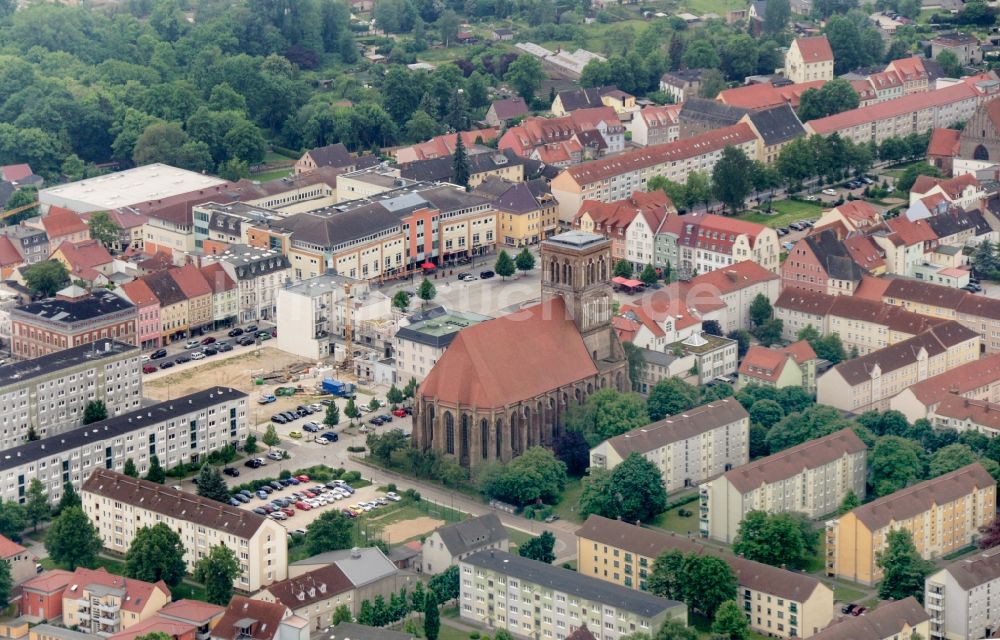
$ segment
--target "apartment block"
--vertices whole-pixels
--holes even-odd
[[[216,258],[228,275],[237,285],[237,318],[240,323],[273,320],[276,314],[277,293],[292,276],[289,259],[279,251],[270,249],[262,249],[245,245],[232,245]]]
[[[654,634],[668,617],[687,622],[687,609],[685,604],[622,587],[566,569],[504,552],[491,550],[474,553],[460,561],[460,617],[523,637],[565,639],[577,629],[585,625],[597,640],[613,640],[636,633]]]
[[[123,469],[127,459],[132,459],[140,473],[146,473],[152,455],[156,455],[164,468],[204,459],[209,453],[230,444],[236,445],[245,440],[248,432],[247,395],[232,388],[213,387],[203,391],[119,414],[113,417],[39,440],[31,441],[6,449],[0,464],[0,496],[3,500],[24,501],[27,487],[35,477],[41,481],[51,503],[58,503],[66,481],[78,489],[95,469]]]
[[[929,378],[907,388],[890,400],[890,409],[900,411],[911,422],[924,418],[931,418],[939,405],[951,396],[990,403],[1000,403],[1000,354],[993,354],[950,370],[946,373]]]
[[[917,551],[927,560],[939,558],[968,545],[975,540],[979,528],[988,524],[996,517],[996,482],[981,464],[974,463],[950,473],[906,488],[863,505],[826,524],[827,575],[868,585],[875,584],[881,577],[881,571],[876,564],[876,555],[884,549],[888,533],[902,528],[910,532]]]
[[[442,573],[452,566],[456,565],[465,557],[479,551],[493,549],[507,552],[509,545],[508,533],[495,513],[490,513],[482,516],[439,528],[427,537],[422,547],[422,567],[424,572],[432,575]]]
[[[955,321],[947,321],[911,338],[891,345],[863,356],[842,362],[830,369],[817,380],[817,401],[845,411],[859,413],[869,410],[886,410],[893,397],[918,382],[976,360],[979,356],[981,340],[980,335]]]
[[[718,401],[709,403],[611,438],[592,448],[590,454],[591,468],[613,469],[635,452],[660,468],[667,492],[698,485],[733,468],[746,464],[749,459],[749,415],[735,398],[726,398]]]
[[[16,359],[29,359],[108,338],[131,344],[138,344],[138,314],[135,306],[111,292],[103,289],[89,291],[72,284],[57,293],[56,297],[16,307],[10,312],[12,336],[11,353]]]
[[[929,639],[934,640],[974,640],[993,637],[998,629],[1000,614],[1000,602],[993,596],[1000,587],[1000,547],[995,547],[972,556],[958,560],[931,574],[925,579],[924,607],[930,617],[929,626]]]
[[[752,630],[772,636],[808,638],[828,625],[833,615],[833,591],[814,577],[726,554],[719,554],[733,569],[738,585],[735,599],[747,616]],[[685,537],[659,530],[645,528],[592,514],[576,533],[578,571],[582,574],[631,588],[645,590],[645,581],[656,558],[664,552],[676,550],[682,553],[715,553],[708,548]]]
[[[233,582],[235,588],[249,593],[287,577],[287,531],[278,522],[258,515],[249,510],[238,508],[142,479],[135,478],[107,469],[95,469],[81,489],[83,509],[100,534],[105,549],[122,555],[127,551],[139,529],[163,522],[179,534],[185,550],[184,559],[188,572],[193,571],[196,563],[208,554],[212,547],[221,544],[233,551],[240,565],[240,572]]]
[[[702,536],[731,544],[736,537],[739,525],[747,512],[757,510],[769,513],[800,512],[813,519],[834,512],[850,491],[861,499],[865,493],[867,447],[851,429],[847,428],[826,436],[809,441],[734,469],[700,487],[700,531]]]
[[[742,123],[665,144],[655,145],[568,167],[551,182],[552,194],[559,203],[559,219],[569,224],[585,199],[606,202],[625,199],[636,191],[645,191],[648,180],[654,176],[662,175],[673,181],[684,183],[692,170],[711,172],[725,147],[733,146],[742,150],[751,158],[756,158],[757,139],[749,125]]]
[[[132,345],[109,339],[101,339],[96,342],[0,367],[0,449],[7,449],[27,441],[31,431],[39,438],[51,437],[81,425],[85,406],[92,401],[103,401],[111,417],[139,407],[142,397],[142,376],[139,350]]]

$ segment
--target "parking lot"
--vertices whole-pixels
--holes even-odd
[[[200,361],[220,355],[224,356],[239,351],[260,346],[272,338],[274,328],[263,328],[250,324],[247,328],[238,328],[216,332],[212,335],[194,337],[188,340],[179,340],[164,348],[158,349],[143,355],[143,372],[147,375],[151,375],[190,363],[196,364]],[[230,337],[229,333],[237,334]]]

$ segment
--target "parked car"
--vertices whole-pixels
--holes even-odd
[[[311,505],[310,505],[305,502],[300,500],[301,501],[296,502],[295,504],[296,508],[300,510],[307,511],[312,509]]]
[[[393,501],[399,501],[403,499],[399,496],[399,495],[394,492],[389,492],[386,494],[386,498]]]
[[[201,341],[197,339],[193,339],[188,341],[185,345],[185,349],[191,349],[196,348],[201,345]]]
[[[272,403],[276,401],[276,397],[272,394],[263,394],[258,400],[258,404],[267,404]]]
[[[480,272],[479,277],[481,279],[489,279],[495,276],[494,272],[490,270],[487,270]]]
[[[828,196],[834,196],[834,197],[838,195],[837,191],[833,189],[827,188],[828,189],[823,189],[821,193]]]
[[[224,467],[223,474],[232,477],[237,477],[241,474],[238,469],[231,467]]]
[[[257,507],[253,509],[253,512],[258,514],[262,516],[266,516],[267,512],[261,507]]]
[[[143,373],[148,374],[152,373],[157,371],[158,369],[156,366],[152,365],[144,365],[142,369]]]
[[[288,436],[294,439],[299,439],[302,437],[302,433],[298,431],[291,431]]]
[[[244,332],[248,334],[251,334],[257,331],[258,329],[257,325],[253,324],[250,325],[244,328]]]
[[[554,522],[559,519],[561,517],[555,514],[552,514],[548,516],[543,520],[547,523],[551,523]]]
[[[867,610],[868,609],[864,606],[859,606],[853,610],[851,614],[852,616],[856,616],[863,615]]]
[[[191,359],[194,360],[201,360],[206,358],[206,354],[200,351],[196,352],[191,353]]]
[[[256,334],[257,339],[264,341],[272,339],[272,333],[265,331],[263,331]]]
[[[283,424],[287,423],[287,421],[282,414],[275,414],[270,417],[270,420],[278,424]]]
[[[308,432],[315,433],[320,431],[321,429],[320,425],[313,421],[309,421],[303,425],[303,430]]]
[[[218,346],[218,351],[222,352],[226,352],[233,351],[234,347],[231,344],[227,343],[219,343]]]
[[[277,510],[270,514],[270,518],[281,521],[283,520],[287,520],[288,516],[281,510]]]
[[[237,337],[243,335],[244,331],[240,328],[239,327],[232,329],[226,334],[230,337]]]
[[[476,276],[471,274],[466,274],[460,278],[460,281],[467,282],[472,282],[477,280]]]
[[[393,421],[393,419],[392,415],[388,414],[380,414],[382,415],[378,416],[384,423],[389,423]]]
[[[260,462],[255,459],[250,459],[252,460],[248,460],[243,464],[247,467],[253,469],[259,468],[261,466]]]
[[[202,353],[206,356],[213,356],[217,354],[218,350],[214,348],[210,347],[207,347],[203,349]]]
[[[393,409],[392,414],[396,417],[401,418],[406,416],[407,415],[405,410],[401,408],[398,408],[394,410]]]
[[[216,342],[216,338],[211,336],[209,336],[200,341],[202,346],[203,345],[208,345]]]
[[[310,482],[310,479],[308,475],[303,474],[301,475],[295,476],[295,477],[299,482],[306,483]]]
[[[229,502],[230,506],[238,507],[243,503],[235,498],[230,498],[228,502]]]
[[[236,342],[242,346],[247,346],[252,345],[256,342],[254,338],[250,336],[243,336]]]
[[[339,438],[338,434],[332,431],[328,431],[318,436],[331,442],[338,442]]]
[[[256,496],[260,499],[266,499],[268,494],[262,489],[261,489],[257,491]]]
[[[287,411],[280,414],[289,422],[296,420],[299,416],[295,413]]]
[[[176,364],[172,361],[163,361],[159,366],[160,370],[172,368]]]
[[[166,349],[160,349],[155,351],[150,354],[150,359],[154,360],[166,357],[167,353]]]
[[[174,360],[176,364],[181,364],[186,363],[191,361],[190,357],[184,354],[181,354]]]

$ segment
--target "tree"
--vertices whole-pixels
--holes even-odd
[[[196,563],[193,575],[196,580],[204,585],[206,590],[206,600],[211,603],[224,606],[231,600],[233,588],[233,582],[240,574],[239,563],[234,553],[224,545],[220,544],[212,547],[208,554]]]
[[[315,555],[329,551],[351,548],[353,544],[352,539],[352,522],[340,511],[326,511],[309,526],[305,539],[305,545],[310,555]]]
[[[801,96],[799,110],[800,118],[803,122],[824,117],[857,108],[859,101],[858,95],[847,81],[840,79],[836,79],[829,82],[820,88],[807,89]]]
[[[677,548],[662,552],[655,560],[648,576],[647,587],[650,593],[665,598],[679,600],[682,594],[682,572],[684,561],[684,555]]]
[[[739,525],[736,539],[733,545],[733,552],[746,558],[774,566],[787,566],[795,568],[803,568],[806,558],[806,543],[801,525],[787,513],[768,514],[762,511],[749,511]]]
[[[702,73],[699,91],[699,97],[706,99],[715,99],[719,92],[726,88],[725,78],[721,72],[714,68],[707,68]]]
[[[372,397],[368,405],[369,410],[374,411],[378,410],[382,405],[376,397]]]
[[[272,423],[269,423],[262,438],[263,443],[271,447],[277,446],[280,442],[280,439],[277,433],[276,429]]]
[[[337,403],[332,401],[326,409],[326,414],[323,418],[323,424],[329,427],[332,427],[340,424],[340,409],[337,408]]]
[[[514,274],[516,268],[514,262],[505,250],[501,250],[495,262],[494,271],[504,279]]]
[[[738,329],[730,332],[725,336],[728,338],[737,341],[738,353],[738,357],[741,358],[746,355],[750,344],[751,334],[746,329]]]
[[[733,215],[743,208],[745,200],[749,195],[753,187],[752,180],[752,163],[742,150],[732,146],[728,146],[723,149],[722,155],[714,166],[712,175],[713,193],[716,198],[727,206]]]
[[[620,518],[629,522],[648,521],[666,510],[667,498],[662,475],[656,465],[640,455],[633,453],[609,473],[597,471],[584,481],[584,488],[580,500],[580,511],[587,515],[594,513],[611,519]]]
[[[520,506],[540,502],[554,504],[558,501],[567,482],[566,465],[555,457],[549,450],[535,445],[506,465],[491,464],[484,467],[478,476],[479,489],[488,497]]]
[[[403,390],[404,397],[407,399],[411,399],[415,397],[415,394],[418,384],[415,378],[411,376],[410,380],[407,383]]]
[[[126,554],[124,572],[127,577],[153,583],[162,580],[170,587],[178,586],[185,573],[185,564],[183,558],[185,550],[179,535],[166,524],[161,522],[151,527],[141,527],[137,532]]]
[[[30,266],[23,271],[25,282],[33,296],[44,297],[52,297],[56,292],[71,284],[68,271],[64,264],[56,260],[46,260]]]
[[[694,627],[689,627],[682,621],[672,617],[667,617],[653,639],[654,640],[698,640],[699,636]]]
[[[717,556],[690,554],[685,557],[682,569],[681,599],[691,608],[701,613],[711,619],[722,603],[732,599],[737,590],[737,580],[730,565]]]
[[[633,273],[632,263],[625,259],[620,259],[614,264],[613,271],[613,276],[629,279],[632,277]]]
[[[424,617],[423,629],[426,640],[438,640],[440,629],[440,624],[438,604],[438,600],[434,591],[430,591],[430,597],[425,598]]]
[[[749,309],[749,313],[752,324],[756,327],[761,325],[773,317],[773,310],[769,300],[763,293],[758,293],[752,301]]]
[[[922,603],[924,591],[925,578],[933,568],[933,564],[923,559],[915,547],[910,531],[903,529],[896,529],[887,533],[885,549],[876,554],[876,563],[883,575],[879,588],[878,597],[883,600],[899,600],[912,596]]]
[[[350,419],[352,425],[353,425],[353,421],[361,416],[361,411],[357,407],[353,398],[349,398],[344,410],[345,415]]]
[[[621,393],[613,389],[607,388],[598,390],[589,396],[583,405],[576,405],[569,408],[565,418],[566,429],[581,432],[592,447],[603,441],[649,423],[649,417],[646,410],[646,404],[637,393]]]
[[[161,484],[165,483],[166,475],[165,470],[160,465],[159,459],[156,455],[152,455],[150,459],[150,464],[145,479],[154,482]],[[249,444],[249,436],[247,440]]]
[[[398,290],[392,299],[392,306],[397,309],[404,312],[408,310],[409,308],[411,297],[407,291],[403,290]]]
[[[83,424],[86,425],[101,421],[107,419],[108,415],[107,409],[105,403],[101,400],[92,400],[86,404],[83,417]]]
[[[29,207],[27,206],[38,202],[38,193],[36,187],[17,189],[8,199],[3,208],[6,211],[28,207],[21,212],[5,219],[6,224],[16,224],[22,220],[38,215],[38,206]]]
[[[537,58],[531,55],[521,54],[509,65],[505,79],[518,94],[529,104],[534,100],[535,93],[541,85],[542,80],[545,76],[541,63]]]
[[[440,132],[440,127],[437,120],[425,111],[417,109],[406,123],[404,128],[407,139],[413,142],[421,142],[437,136]]]
[[[394,407],[403,402],[404,398],[403,392],[394,384],[391,384],[389,389],[386,394],[386,399],[389,404]]]
[[[335,626],[343,622],[351,622],[353,619],[349,608],[346,604],[342,604],[337,607],[332,615],[331,626]],[[422,583],[418,582],[417,584],[418,588]]]
[[[989,524],[979,529],[981,535],[977,542],[978,549],[990,549],[1000,544],[1000,518],[996,518]]]
[[[655,269],[652,265],[647,263],[639,275],[639,280],[648,286],[656,283],[659,278]]]
[[[13,582],[11,574],[11,566],[9,561],[2,561],[0,564],[0,607],[5,609],[8,606],[13,586]]]
[[[92,214],[88,222],[90,237],[98,241],[107,248],[109,248],[120,239],[121,228],[110,216],[106,211],[100,211]]]
[[[79,567],[95,568],[97,563],[97,556],[102,547],[102,539],[80,506],[71,506],[63,509],[55,520],[49,525],[44,544],[52,560],[59,565],[71,571]]]
[[[230,499],[230,494],[229,489],[223,477],[216,467],[207,463],[202,466],[198,477],[197,490],[198,495],[204,497],[223,503],[227,503]]]
[[[700,395],[698,389],[678,378],[666,378],[659,381],[652,389],[647,400],[647,408],[649,419],[654,422],[697,406]]]
[[[790,4],[788,0],[779,0],[774,3],[768,2],[763,16],[764,20],[763,28],[765,33],[772,34],[778,34],[784,31],[791,14]]]
[[[417,295],[423,302],[424,306],[436,296],[436,289],[432,282],[427,278],[425,277],[419,286],[417,293]]]
[[[25,513],[33,528],[36,532],[38,523],[48,519],[51,513],[47,497],[44,492],[44,487],[38,478],[33,478],[29,484],[26,494]]]
[[[789,414],[769,430],[767,438],[768,447],[772,454],[814,438],[819,438],[844,428],[855,426],[854,423],[846,420],[833,408],[825,405],[812,405],[801,411]]]
[[[582,476],[589,465],[589,455],[590,447],[583,433],[579,430],[566,428],[557,436],[553,448],[556,457],[566,465],[567,474],[576,477]]]
[[[428,584],[429,591],[427,600],[436,601],[439,605],[458,598],[460,594],[460,582],[459,569],[457,565],[452,565],[445,571],[432,577]]]
[[[734,600],[727,600],[720,605],[715,615],[712,626],[712,633],[724,640],[749,640],[750,629],[747,617]]]
[[[131,458],[125,459],[125,466],[121,472],[130,477],[135,478],[139,478],[139,470],[135,466],[135,461]]]
[[[461,132],[456,135],[456,140],[455,147],[452,158],[452,179],[455,184],[468,188],[469,184],[470,170],[468,158]]]
[[[909,166],[905,169],[896,182],[896,191],[909,192],[918,177],[924,175],[934,177],[941,177],[940,171],[935,167],[926,163],[918,163]]]
[[[75,491],[71,482],[65,481],[63,488],[63,492],[56,510],[60,514],[66,509],[74,507],[82,507],[82,502],[79,496]]]
[[[518,552],[520,556],[550,564],[554,561],[556,557],[553,550],[555,542],[555,536],[549,531],[543,531],[541,535],[533,538],[518,547]]]
[[[924,466],[922,458],[923,448],[914,441],[898,436],[880,436],[869,455],[869,481],[876,496],[884,496],[895,492],[922,478]]]
[[[256,436],[249,434],[246,439],[244,443],[244,451],[248,454],[252,454],[256,453],[258,449]]]
[[[851,489],[845,496],[837,510],[837,515],[842,515],[849,512],[861,505],[858,496]]]
[[[525,247],[515,256],[515,264],[518,270],[524,272],[531,271],[535,265],[535,256]]]
[[[973,463],[977,461],[978,457],[975,453],[967,444],[955,443],[944,447],[934,453],[930,460],[928,472],[928,477],[935,478]]]
[[[781,405],[775,401],[767,399],[762,399],[755,402],[749,409],[750,419],[752,423],[758,424],[768,429],[785,417],[785,412]]]

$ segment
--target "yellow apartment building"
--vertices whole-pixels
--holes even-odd
[[[906,488],[859,507],[826,524],[826,539],[827,575],[871,585],[881,579],[881,571],[876,565],[877,554],[884,549],[887,534],[893,530],[904,529],[910,532],[917,550],[923,558],[930,560],[946,555],[973,542],[980,527],[990,523],[996,516],[996,482],[981,464],[974,463],[950,473]]]
[[[735,599],[746,615],[753,630],[770,636],[808,638],[829,625],[833,615],[833,591],[814,577],[726,554],[719,555],[731,566],[737,578],[738,587]],[[714,553],[710,549],[685,537],[663,531],[644,528],[592,514],[577,532],[577,556],[579,573],[634,589],[644,590],[646,578],[656,558],[666,551],[675,550],[685,553]]]

